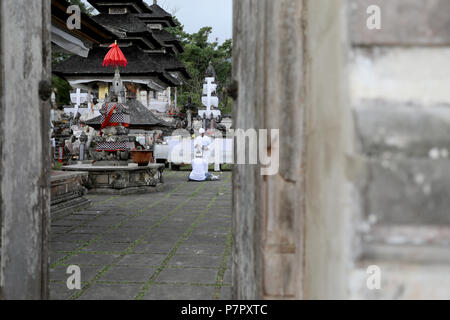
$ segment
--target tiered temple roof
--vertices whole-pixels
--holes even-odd
[[[143,13],[137,15],[139,19],[146,23],[155,23],[162,24],[163,27],[176,27],[176,24],[172,16],[158,5],[156,1],[154,1],[154,3],[150,8],[151,12],[147,12]]]
[[[92,19],[109,30],[117,36],[118,43],[122,47],[127,46],[136,45],[142,49],[150,51],[153,50],[160,50],[163,48],[163,44],[160,40],[156,38],[152,31],[148,28],[146,24],[140,21],[135,15],[131,14],[110,15],[108,14],[100,14],[92,18]]]
[[[121,48],[128,61],[127,68],[120,68],[123,81],[136,82],[144,82],[148,77],[152,78],[155,86],[177,86],[180,81],[170,75],[170,70],[177,67],[182,69],[185,66],[177,60],[173,61],[169,64],[163,62],[171,57],[165,58],[160,61],[157,59],[153,59],[147,54],[140,49],[135,47]],[[98,47],[90,50],[88,59],[78,56],[74,56],[61,63],[57,64],[53,67],[53,73],[59,76],[64,77],[70,81],[89,79],[96,79],[99,81],[112,81],[112,77],[115,68],[102,66],[105,55],[106,48]]]
[[[130,1],[122,0],[87,0],[95,9],[101,13],[105,13],[107,14],[117,12],[122,12],[123,9],[126,9],[130,13],[152,13],[149,6],[142,0],[134,0]]]
[[[128,61],[128,67],[120,69],[123,80],[133,82],[130,78],[137,77],[138,83],[145,83],[144,78],[148,78],[148,86],[154,90],[161,90],[167,87],[177,87],[190,77],[183,63],[178,60],[175,55],[184,51],[177,38],[162,28],[176,26],[172,16],[157,5],[156,0],[150,7],[142,0],[87,0],[90,4],[101,13],[91,19],[115,36]],[[84,77],[79,81],[86,82],[90,79],[103,80],[99,76],[113,75],[115,71],[111,68],[102,68],[102,60],[111,41],[100,44],[98,48],[94,48],[85,59],[74,56],[63,62],[54,66],[54,73],[67,79],[74,80],[78,77]],[[151,79],[157,81],[153,85]]]
[[[67,27],[67,21],[71,14],[67,13],[68,8],[71,4],[65,0],[51,0],[52,24],[52,42],[53,46],[52,50],[55,52],[68,52],[84,56],[87,56],[90,48],[96,45],[99,45],[106,42],[113,42],[116,36],[109,30],[89,17],[86,13],[81,13],[81,28],[70,30]]]

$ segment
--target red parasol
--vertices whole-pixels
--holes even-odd
[[[110,66],[117,67],[121,66],[126,67],[128,62],[116,41],[115,43],[109,46],[110,50],[105,57],[103,62],[103,66],[106,67]]]

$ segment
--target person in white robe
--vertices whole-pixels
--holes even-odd
[[[205,161],[206,171],[207,173],[208,171],[210,150],[210,146],[212,142],[210,138],[204,133],[206,133],[204,129],[202,127],[199,131],[199,135],[194,141],[194,148],[196,151],[199,150],[201,151],[203,155],[202,156]]]

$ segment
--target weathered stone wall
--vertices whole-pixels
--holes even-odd
[[[234,8],[234,77],[240,87],[234,107],[235,128],[281,128],[280,173],[272,177],[260,177],[258,166],[235,166],[233,197],[234,228],[233,269],[234,298],[254,299],[259,298],[298,299],[334,298],[379,299],[450,298],[450,225],[448,191],[450,187],[450,91],[447,87],[450,82],[450,20],[447,16],[450,2],[443,0],[279,0],[236,0]],[[367,25],[369,5],[381,6],[382,29],[369,31]],[[381,269],[381,290],[369,290],[367,268],[375,265]]]
[[[305,89],[306,162],[305,171],[306,204],[304,229],[305,237],[305,246],[304,297],[308,299],[334,299],[345,298],[348,275],[349,247],[349,217],[352,207],[350,199],[352,185],[347,182],[346,171],[347,155],[352,153],[353,122],[348,102],[348,94],[346,65],[348,48],[346,42],[346,20],[345,1],[337,0],[316,0],[312,1],[304,1],[305,7],[304,17],[305,35],[304,41]]]
[[[50,29],[51,17],[49,0],[1,0],[0,5],[1,43],[0,64],[2,68],[1,93],[0,100],[1,120],[0,127],[2,144],[1,149],[1,243],[0,287],[2,299],[44,299],[48,297],[48,235],[50,224],[50,109],[48,100],[50,93],[50,74],[51,60]]]
[[[269,141],[266,149],[269,154],[275,154],[278,147],[280,152],[279,172],[272,176],[261,176],[261,165],[235,165],[233,179],[233,297],[239,299],[299,299],[303,297],[302,275],[303,265],[303,222],[304,204],[302,195],[304,191],[303,178],[303,131],[304,115],[303,92],[303,47],[302,8],[303,0],[235,0],[234,5],[234,13],[233,76],[239,85],[238,96],[233,108],[235,129],[279,129],[281,147],[274,141]]]
[[[353,109],[356,129],[355,144],[359,147],[351,163],[356,163],[352,171],[357,177],[354,181],[359,190],[361,202],[360,215],[355,217],[355,240],[352,249],[357,255],[349,284],[349,297],[367,299],[397,299],[450,298],[450,215],[449,210],[450,170],[450,89],[450,19],[447,14],[450,8],[450,2],[443,0],[422,1],[418,0],[349,0],[349,33],[352,46],[349,59],[350,101]],[[382,30],[370,30],[366,27],[367,7],[374,4],[381,8]],[[381,267],[381,290],[368,290],[366,283],[368,276],[366,270],[371,264]]]

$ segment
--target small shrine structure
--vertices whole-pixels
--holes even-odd
[[[110,91],[101,109],[101,123],[99,135],[95,137],[92,143],[88,148],[89,154],[93,160],[92,163],[83,163],[62,167],[67,171],[89,172],[87,186],[92,193],[124,194],[154,191],[163,183],[163,175],[164,165],[150,163],[152,150],[145,150],[140,146],[135,136],[129,134],[131,120],[130,113],[130,107],[126,98],[124,85],[120,75],[119,67],[126,67],[128,62],[116,41],[110,48],[102,63],[103,67],[115,67],[115,74]],[[130,156],[132,156],[135,163],[131,163]]]
[[[206,73],[205,81],[203,85],[202,104],[207,109],[202,109],[198,110],[198,116],[203,122],[203,128],[206,130],[212,130],[216,129],[216,125],[221,122],[222,118],[222,114],[218,107],[219,107],[219,99],[216,92],[218,86],[216,82],[216,75],[215,70],[211,62],[210,62],[208,67]]]

